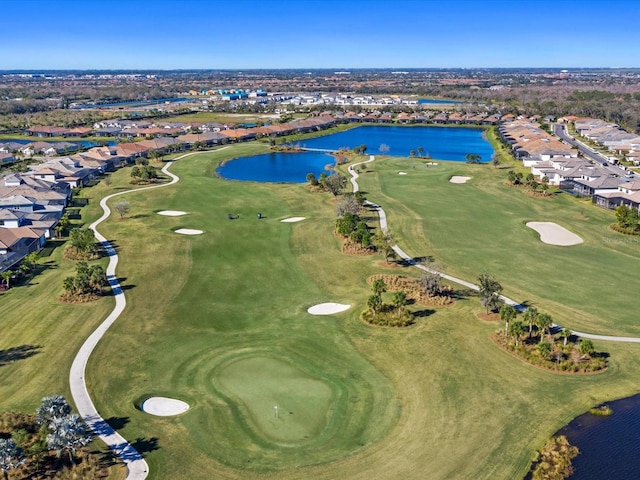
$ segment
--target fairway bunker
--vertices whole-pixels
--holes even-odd
[[[449,183],[461,184],[466,183],[469,179],[470,181],[471,177],[461,176],[452,176],[449,181],[451,182]]]
[[[150,397],[141,404],[140,409],[146,413],[157,416],[174,416],[185,412],[189,409],[189,405],[187,403],[180,400],[164,397]]]
[[[307,313],[314,315],[329,315],[342,312],[347,310],[351,307],[350,305],[328,302],[326,303],[318,304],[308,308]]]
[[[191,229],[182,228],[174,231],[176,233],[186,235],[199,235],[205,233],[201,230]]]
[[[302,221],[306,219],[306,217],[291,217],[281,220],[281,222],[288,223],[293,223]]]
[[[157,214],[165,216],[180,216],[185,215],[188,213],[187,212],[172,210],[165,210],[157,212]]]
[[[544,243],[559,246],[570,246],[583,243],[582,238],[566,229],[563,227],[552,222],[529,222],[525,225],[540,234],[540,240]]]
[[[405,172],[398,172],[398,175],[407,175],[407,173]]]

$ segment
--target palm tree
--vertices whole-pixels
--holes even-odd
[[[85,446],[91,442],[93,437],[88,427],[77,414],[73,414],[60,418],[56,418],[50,423],[49,428],[52,432],[46,439],[48,448],[57,452],[58,457],[62,456],[62,452],[66,450],[69,456],[69,460],[73,465],[73,454],[79,448]]]
[[[565,346],[566,347],[568,339],[572,335],[572,331],[568,329],[564,328],[560,334],[560,335],[563,339],[563,346]]]
[[[505,323],[505,335],[509,335],[509,325],[510,321],[514,319],[518,311],[513,306],[508,304],[504,304],[500,309],[499,313],[501,318]]]
[[[17,468],[23,464],[25,460],[22,450],[13,439],[0,439],[0,471],[1,469],[5,480],[9,480],[8,471]]]
[[[593,343],[590,339],[584,339],[584,338],[580,340],[579,347],[579,351],[584,355],[591,355],[594,353],[595,349]]]
[[[55,418],[61,418],[67,416],[71,413],[71,408],[64,397],[61,395],[55,395],[42,398],[40,406],[36,409],[37,420],[38,424],[42,425],[50,422]]]
[[[383,292],[386,292],[386,285],[383,279],[375,279],[372,285],[372,290],[376,296],[381,296]]]
[[[549,358],[553,348],[550,342],[546,341],[542,341],[537,345],[537,349],[542,358],[547,359]]]
[[[531,336],[532,328],[535,323],[538,312],[536,307],[532,306],[528,307],[524,314],[524,320],[528,323],[529,327],[529,337]]]
[[[486,314],[488,314],[490,308],[494,309],[500,302],[499,296],[503,289],[500,283],[492,276],[488,272],[483,272],[478,276],[479,288],[479,292],[481,296],[481,301],[486,310]]]
[[[538,327],[540,334],[540,342],[542,342],[545,330],[551,327],[552,323],[552,316],[546,313],[542,313],[537,316],[536,321],[536,326]]]
[[[0,272],[0,277],[5,281],[7,289],[11,288],[10,287],[10,281],[12,276],[14,272],[10,270],[6,270],[2,272]]]
[[[417,149],[418,154],[421,158],[423,156],[424,148],[422,146],[418,146]]]
[[[518,341],[526,331],[526,327],[522,321],[516,320],[518,321],[513,321],[509,327],[509,333],[514,336],[515,342],[515,346],[518,347]]]
[[[415,157],[416,153],[416,151],[414,150],[410,150],[410,155],[411,157]]]
[[[375,315],[382,305],[382,300],[380,295],[370,295],[367,301],[367,305]]]
[[[394,305],[397,309],[398,313],[398,317],[401,317],[404,310],[404,306],[406,305],[408,300],[407,299],[405,292],[401,291],[398,291],[394,293],[393,298],[393,303]]]
[[[480,163],[481,157],[480,155],[471,153],[467,153],[465,157],[467,163]]]

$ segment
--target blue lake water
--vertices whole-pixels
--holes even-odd
[[[439,99],[423,98],[425,99],[420,99],[418,100],[418,104],[458,104],[463,103],[465,102],[454,100],[447,100]]]
[[[573,461],[575,472],[569,479],[574,480],[626,480],[640,478],[640,394],[632,397],[607,404],[613,409],[613,415],[606,417],[597,416],[587,413],[576,418],[568,425],[557,433],[561,435],[566,435],[570,443],[578,447],[581,453]]]
[[[388,155],[408,157],[412,149],[418,152],[418,147],[423,147],[423,155],[427,155],[436,160],[466,161],[466,155],[470,153],[480,155],[481,162],[489,162],[494,152],[489,142],[483,138],[482,130],[478,129],[451,127],[435,127],[361,126],[342,132],[305,140],[295,144],[302,147],[335,150],[345,147],[350,149],[364,144],[368,146],[367,154],[380,154],[380,145],[384,144],[389,147]],[[216,171],[223,178],[237,180],[271,182],[283,182],[304,183],[308,173],[313,173],[317,176],[325,170],[325,165],[334,163],[333,157],[321,152],[302,152],[298,153],[273,153],[241,158],[230,161]]]
[[[334,164],[335,160],[333,156],[320,152],[275,152],[247,157],[242,157],[228,162],[223,166],[219,167],[215,172],[224,178],[235,180],[269,182],[304,183],[308,173],[312,173],[317,177],[323,172],[329,174],[325,166]]]
[[[388,155],[399,156],[409,156],[411,150],[417,150],[421,146],[424,150],[423,154],[427,154],[434,159],[456,161],[466,161],[466,155],[470,153],[481,155],[481,162],[489,162],[494,152],[489,142],[483,138],[482,130],[477,129],[454,127],[432,127],[418,126],[412,127],[390,126],[362,126],[345,131],[321,137],[304,140],[300,145],[310,148],[336,149],[342,147],[353,148],[363,144],[368,146],[367,154],[379,154],[380,145],[384,144],[389,146]]]

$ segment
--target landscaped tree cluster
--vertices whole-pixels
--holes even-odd
[[[83,261],[79,261],[76,266],[76,276],[64,278],[63,287],[65,291],[64,299],[68,300],[89,299],[94,298],[102,294],[102,290],[107,282],[105,272],[102,266],[98,265],[89,265]]]
[[[384,256],[387,264],[389,264],[389,260],[395,258],[396,253],[393,247],[396,243],[392,233],[388,230],[384,231],[380,230],[372,237],[372,243],[375,248],[377,252]]]
[[[336,172],[329,175],[323,172],[318,178],[312,173],[308,173],[306,177],[307,182],[312,186],[323,191],[330,191],[335,197],[347,186],[347,178],[343,175]]]
[[[413,315],[405,308],[408,302],[407,294],[403,291],[394,291],[392,298],[392,303],[388,304],[384,303],[382,294],[387,291],[387,286],[383,279],[379,278],[373,281],[372,286],[372,290],[373,294],[368,297],[367,304],[368,310],[363,313],[364,320],[371,324],[387,326],[408,326],[414,322]]]
[[[0,467],[6,480],[12,470],[22,478],[53,478],[56,470],[75,468],[79,459],[83,464],[82,473],[72,471],[73,478],[94,478],[101,478],[104,472],[99,459],[84,448],[92,441],[93,437],[87,426],[78,415],[71,413],[71,408],[62,396],[56,395],[43,398],[34,415],[20,414],[0,414]],[[10,478],[19,478],[15,475]]]
[[[158,177],[157,171],[155,167],[148,165],[134,165],[131,171],[132,183],[150,183],[156,181]]]
[[[336,220],[336,232],[341,235],[348,238],[352,241],[366,247],[371,246],[372,240],[372,236],[367,225],[358,214],[348,212]]]
[[[368,148],[367,145],[363,144],[361,144],[361,145],[354,148],[353,147],[353,152],[357,154],[362,154],[363,156],[366,152]]]
[[[96,241],[94,233],[91,229],[73,228],[69,234],[69,243],[65,250],[65,257],[72,259],[78,259],[89,260],[96,257],[97,252]]]
[[[596,371],[606,368],[606,362],[603,355],[596,354],[592,340],[583,338],[578,340],[570,330],[564,328],[554,335],[550,334],[554,319],[547,313],[541,313],[533,306],[528,307],[523,314],[523,320],[517,319],[518,312],[513,306],[505,304],[500,309],[500,317],[505,323],[505,331],[496,339],[502,345],[527,361],[552,369],[577,372],[582,371]],[[535,326],[536,335],[532,334]]]
[[[537,458],[533,461],[535,466],[532,473],[532,480],[563,480],[571,476],[574,471],[571,461],[579,454],[578,448],[570,444],[568,440],[565,436],[561,435],[550,439],[538,453]]]
[[[503,287],[493,276],[486,272],[482,272],[478,277],[479,294],[480,294],[482,305],[485,307],[487,315],[491,311],[497,312],[503,302],[500,297]]]

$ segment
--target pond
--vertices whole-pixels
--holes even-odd
[[[566,436],[572,445],[577,446],[581,452],[573,461],[575,472],[570,478],[574,480],[623,480],[638,478],[640,469],[640,405],[640,395],[616,401],[608,404],[614,412],[612,416],[598,416],[587,413],[578,417],[556,434]]]
[[[421,146],[423,155],[437,160],[466,161],[466,154],[479,154],[481,162],[489,162],[494,152],[490,144],[483,136],[483,130],[474,128],[413,126],[409,127],[372,125],[353,128],[349,130],[320,137],[308,139],[295,144],[305,148],[334,151],[344,147],[350,149],[367,144],[367,154],[380,154],[382,149],[387,155],[408,157],[412,150],[419,155]],[[333,157],[323,151],[316,152],[284,153],[280,152],[239,158],[228,162],[215,172],[225,179],[268,182],[305,182],[307,173],[313,173],[317,176],[325,170],[325,165],[334,163]]]
[[[308,173],[313,173],[317,178],[323,172],[330,174],[327,167],[336,164],[333,156],[323,152],[274,152],[272,153],[243,157],[227,162],[216,170],[217,174],[225,179],[278,183],[304,183]]]

